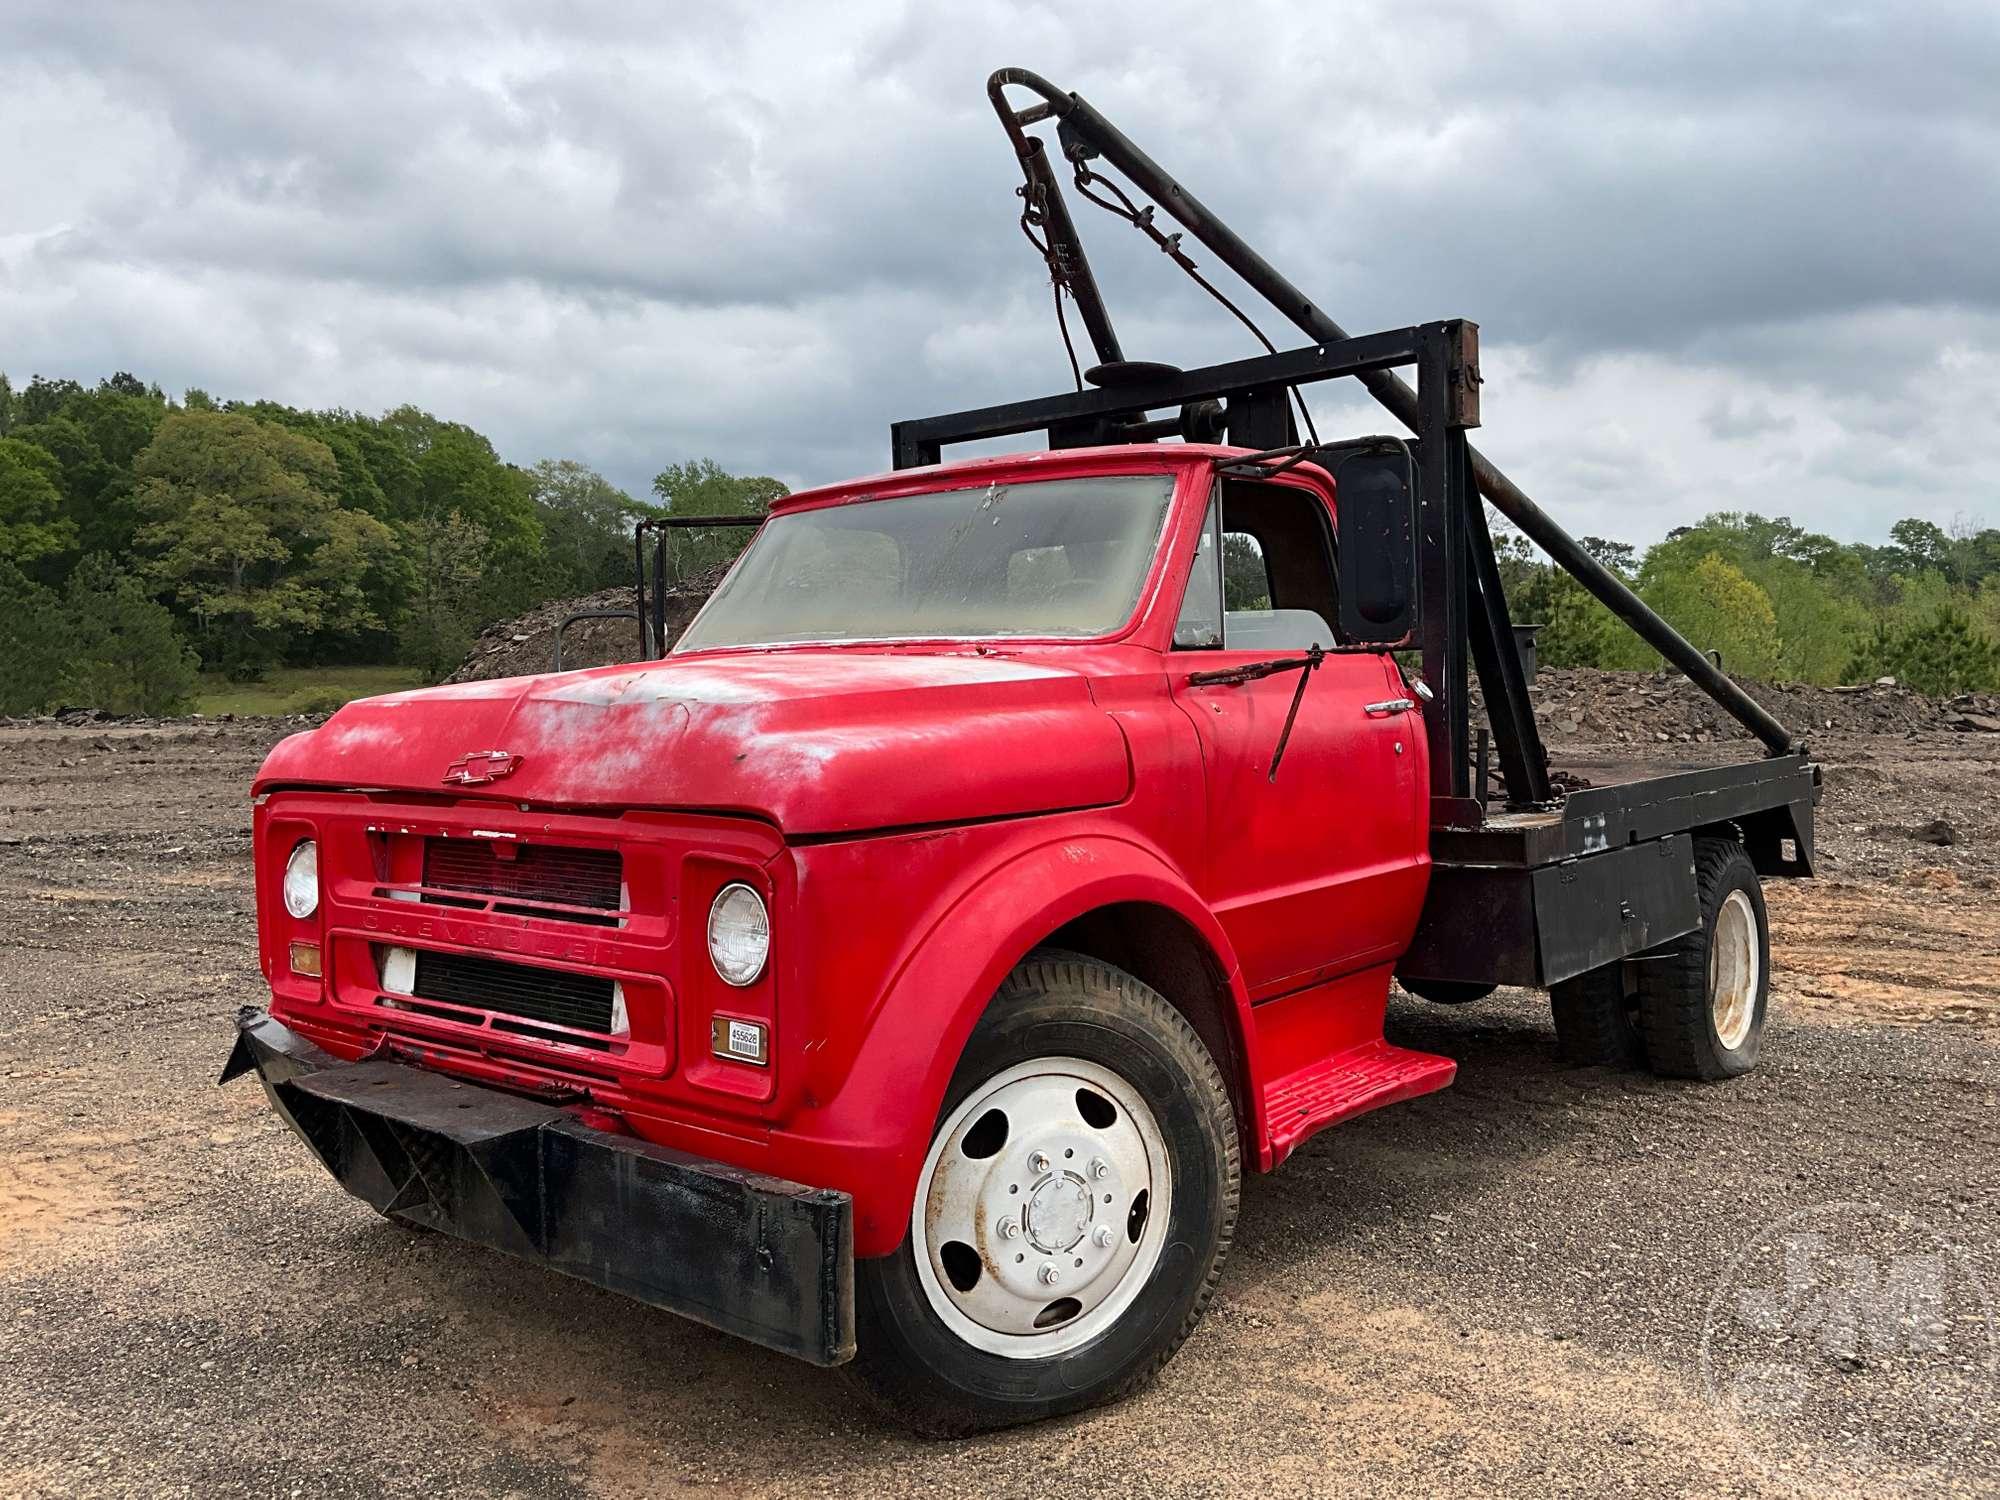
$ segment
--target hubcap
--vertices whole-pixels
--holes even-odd
[[[1714,1030],[1723,1047],[1733,1051],[1744,1045],[1753,1024],[1761,977],[1756,918],[1747,894],[1740,889],[1729,893],[1718,912],[1709,957],[1709,982]]]
[[[1172,1181],[1162,1133],[1149,1108],[1125,1080],[1098,1064],[1075,1058],[1047,1058],[1008,1068],[973,1092],[944,1122],[927,1158],[913,1209],[912,1237],[919,1280],[934,1311],[961,1339],[985,1351],[1015,1358],[1045,1358],[1083,1344],[1121,1316],[1157,1266],[1168,1220]]]

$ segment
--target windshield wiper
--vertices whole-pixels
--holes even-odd
[[[1326,652],[1316,642],[1303,657],[1277,659],[1191,674],[1187,680],[1193,686],[1222,685],[1237,686],[1289,671],[1299,671],[1301,675],[1273,754],[1267,780],[1273,783],[1284,754],[1309,680],[1325,658]]]

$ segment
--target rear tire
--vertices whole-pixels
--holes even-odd
[[[1628,982],[1628,965],[1622,960],[1554,985],[1550,989],[1552,1011],[1561,1055],[1569,1065],[1636,1068],[1646,1061],[1643,1037],[1635,1014],[1636,998]]]
[[[1240,1164],[1234,1113],[1222,1074],[1189,1023],[1163,997],[1127,974],[1094,960],[1043,949],[1008,977],[969,1040],[949,1086],[918,1187],[909,1233],[893,1255],[856,1263],[857,1357],[848,1368],[872,1400],[891,1418],[930,1435],[955,1436],[1071,1412],[1123,1397],[1149,1381],[1197,1324],[1217,1282],[1237,1216]]]
[[[1639,967],[1639,1001],[1648,1061],[1653,1071],[1663,1077],[1716,1081],[1749,1072],[1758,1061],[1769,996],[1769,933],[1759,877],[1741,844],[1729,838],[1698,838],[1694,847],[1702,926],[1671,944]]]
[[[1420,979],[1406,979],[1398,976],[1397,982],[1409,993],[1424,1000],[1441,1005],[1463,1005],[1485,998],[1493,993],[1497,986],[1489,983]]]

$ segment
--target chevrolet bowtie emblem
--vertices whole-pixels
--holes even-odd
[[[453,761],[441,780],[448,785],[482,785],[505,777],[518,768],[521,758],[505,750],[471,751]]]

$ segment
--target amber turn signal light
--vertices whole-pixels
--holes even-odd
[[[290,967],[293,973],[313,977],[320,977],[322,973],[322,956],[319,944],[299,941],[292,941],[289,950]]]

